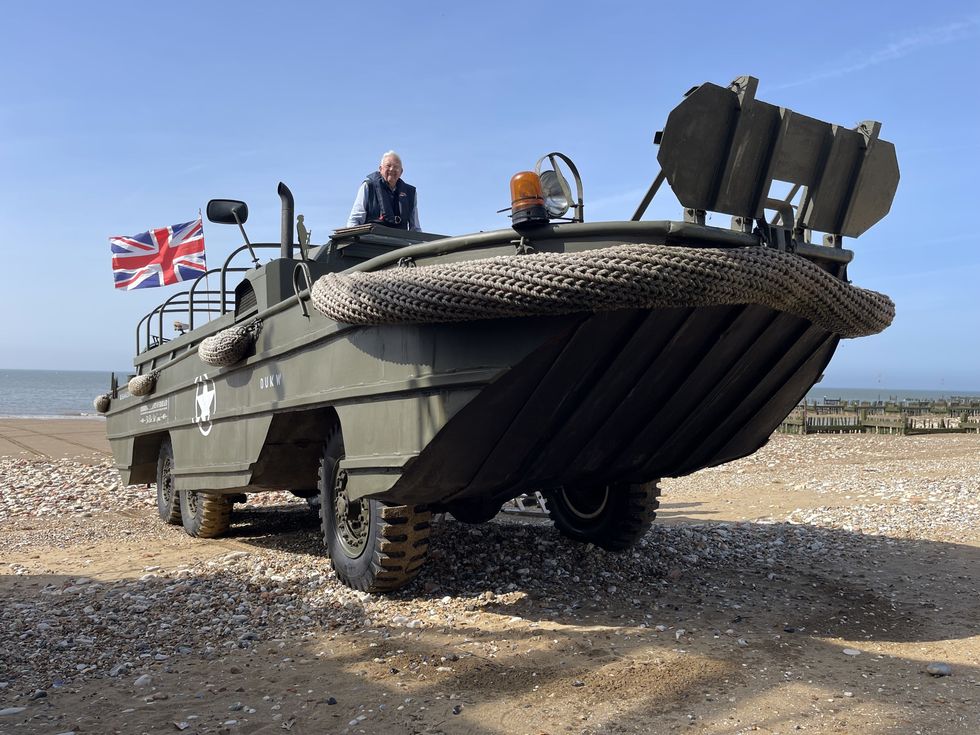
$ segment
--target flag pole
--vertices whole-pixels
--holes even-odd
[[[207,253],[207,248],[205,245],[204,268],[204,288],[208,293],[207,306],[208,304],[207,313],[209,323],[211,320],[211,280],[208,276]],[[197,207],[197,215],[201,221],[201,234],[204,235],[204,217],[201,213],[201,208]]]
[[[205,262],[205,270],[206,290],[208,292],[207,307],[206,313],[208,322],[210,322],[212,313],[210,300],[211,294],[208,269]],[[199,207],[199,217],[202,221],[202,237],[203,235],[203,218],[201,209]],[[223,295],[219,295],[219,298],[223,299]],[[205,260],[206,262],[206,254],[205,256]]]

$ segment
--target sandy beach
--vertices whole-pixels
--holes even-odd
[[[559,733],[977,733],[980,720],[980,436],[777,435],[757,455],[685,478],[664,480],[660,519],[638,548],[622,556],[574,544],[557,535],[548,521],[502,515],[488,525],[468,526],[447,517],[435,523],[431,560],[419,581],[392,597],[356,593],[337,583],[321,545],[317,519],[302,502],[280,492],[236,508],[228,538],[200,541],[157,520],[152,487],[122,487],[113,471],[101,420],[0,420],[0,733],[443,733],[555,735]]]
[[[54,458],[87,457],[111,454],[105,434],[105,422],[101,419],[76,418],[66,419],[14,419],[0,418],[0,457],[29,456]]]

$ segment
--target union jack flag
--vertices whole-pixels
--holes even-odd
[[[193,221],[168,227],[155,229],[132,236],[120,236],[110,237],[115,288],[129,290],[167,285],[183,281],[193,281],[206,273],[206,267],[202,218]]]

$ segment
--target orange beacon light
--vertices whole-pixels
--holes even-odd
[[[533,171],[522,171],[512,177],[510,184],[512,203],[511,211],[512,225],[515,229],[520,229],[548,223],[549,219],[545,208],[542,188],[539,176]]]

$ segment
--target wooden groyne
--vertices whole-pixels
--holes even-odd
[[[847,433],[901,434],[980,433],[980,399],[953,399],[941,401],[861,402],[829,401],[821,402],[802,402],[781,424],[777,431],[792,434]]]

